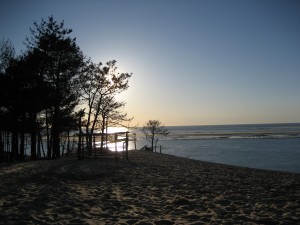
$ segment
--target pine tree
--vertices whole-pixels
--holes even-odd
[[[63,130],[62,120],[71,115],[75,107],[78,103],[78,91],[76,88],[77,79],[81,68],[83,64],[83,55],[76,43],[76,39],[70,37],[71,29],[64,28],[64,22],[59,23],[54,20],[53,16],[50,16],[46,22],[43,18],[40,24],[34,22],[34,28],[30,29],[32,37],[27,39],[27,43],[28,51],[38,54],[42,61],[42,69],[40,70],[40,74],[46,82],[48,82],[53,88],[53,103],[52,107],[47,114],[52,121],[50,122],[51,126],[52,143],[53,151],[48,149],[53,158],[56,158],[60,156],[60,134]]]

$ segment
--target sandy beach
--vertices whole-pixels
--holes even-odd
[[[300,224],[300,174],[260,170],[216,164],[181,158],[173,156],[143,151],[129,151],[129,161],[106,159],[87,159],[79,161],[74,158],[63,158],[56,160],[47,160],[18,163],[9,166],[1,164],[0,172],[0,224],[137,224],[141,225],[152,224]]]

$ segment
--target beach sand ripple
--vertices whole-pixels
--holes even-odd
[[[0,170],[0,224],[137,224],[141,225],[156,224],[280,224],[300,224],[300,174],[253,169],[210,163],[143,151],[129,151],[129,161],[106,159],[88,159],[80,161],[71,158],[67,158],[19,163],[5,167]]]

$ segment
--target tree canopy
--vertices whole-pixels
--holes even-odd
[[[151,150],[154,151],[156,145],[154,142],[158,143],[157,142],[158,140],[157,136],[166,136],[171,132],[163,126],[159,120],[150,120],[143,126],[142,130],[145,135],[146,139],[151,143]]]
[[[116,60],[108,61],[103,67],[101,63],[94,63],[85,56],[76,42],[76,38],[72,37],[72,29],[65,28],[64,22],[57,22],[51,15],[47,20],[42,19],[40,23],[35,22],[30,29],[30,36],[25,38],[26,51],[15,58],[13,46],[10,41],[2,41],[0,47],[0,156],[3,161],[6,155],[10,160],[24,159],[25,139],[26,135],[30,137],[31,158],[35,159],[41,156],[41,149],[43,149],[42,136],[47,140],[47,151],[43,153],[45,157],[52,158],[60,157],[62,150],[62,134],[78,128],[78,117],[82,118],[84,112],[81,108],[87,108],[85,126],[87,132],[93,132],[97,127],[103,130],[110,120],[128,120],[126,113],[122,113],[122,107],[126,104],[122,102],[117,102],[115,96],[129,88],[128,81],[132,74],[126,73],[117,73]],[[10,144],[4,145],[4,139]]]

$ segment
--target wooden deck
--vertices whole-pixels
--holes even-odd
[[[79,139],[81,140],[80,147],[78,150],[78,159],[82,159],[86,157],[93,158],[107,158],[124,159],[128,160],[129,134],[129,132],[118,132],[114,133],[98,133],[88,134],[91,138],[92,142],[92,146],[88,149],[86,143],[84,143],[84,142],[86,138],[86,134],[82,133]],[[121,143],[119,142],[123,143],[123,148],[121,152],[117,147],[117,143]],[[108,144],[114,145],[114,147],[110,147],[110,150],[107,146],[108,140],[108,136],[110,140]],[[102,141],[102,148],[100,143],[101,143],[101,139]]]

